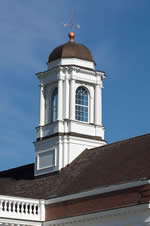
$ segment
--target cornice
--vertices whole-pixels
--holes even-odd
[[[54,73],[55,70],[58,71],[64,68],[64,70],[68,70],[68,72],[79,72],[79,71],[88,74],[86,73],[93,75],[101,76],[102,78],[106,78],[106,76],[105,72],[89,68],[81,66],[73,65],[58,65],[60,66],[56,66],[52,68],[42,72],[36,73],[36,75],[38,78],[42,76],[46,76],[45,75],[50,73],[50,72]]]
[[[150,182],[149,180],[139,180],[137,181],[133,181],[126,183],[119,184],[106,187],[104,187],[88,190],[90,191],[86,191],[74,194],[60,197],[52,199],[46,200],[45,202],[46,206],[47,204],[51,204],[66,201],[81,198],[87,197],[91,196],[96,195],[107,193],[114,191],[124,190],[125,189],[137,187],[144,185],[149,184]]]
[[[17,220],[13,219],[15,220],[12,219],[0,218],[0,224],[2,224],[2,226],[4,225],[9,226],[20,226],[18,225],[26,226],[24,225],[33,226],[42,226],[42,223],[40,222],[29,221],[21,220],[22,219]]]
[[[121,217],[125,217],[130,216],[134,214],[135,215],[141,213],[145,213],[150,211],[149,203],[145,204],[128,206],[121,208],[112,209],[105,211],[98,212],[75,216],[76,217],[70,217],[62,219],[54,220],[45,222],[44,225],[47,226],[58,226],[56,225],[62,226],[70,224],[76,224],[91,223],[96,222],[100,220],[102,222],[103,220],[103,222],[107,220],[108,221],[112,220],[112,218]]]

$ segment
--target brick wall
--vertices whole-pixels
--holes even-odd
[[[80,215],[99,211],[102,211],[110,209],[123,207],[127,206],[136,205],[149,202],[150,198],[150,187],[149,185],[146,185],[138,187],[114,192],[113,192],[97,195],[84,198],[77,199],[65,201],[54,204],[50,204],[46,206],[46,220],[50,220]]]

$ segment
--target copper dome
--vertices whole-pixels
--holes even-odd
[[[79,44],[74,41],[70,41],[62,45],[55,48],[49,56],[48,60],[48,64],[49,63],[55,60],[62,58],[77,58],[85,60],[94,62],[93,57],[89,49],[85,46],[81,44]]]

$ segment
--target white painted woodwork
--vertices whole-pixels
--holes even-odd
[[[40,88],[40,124],[42,127],[45,123],[45,100],[44,91],[44,87],[41,83]]]
[[[63,116],[63,82],[61,78],[58,82],[58,120],[62,120]]]
[[[99,84],[96,84],[95,89],[95,124],[98,125],[102,125],[101,119],[102,117],[102,108],[101,101],[102,103],[101,98],[102,98],[101,93],[101,88]]]
[[[69,100],[69,95],[70,97],[69,92],[69,77],[68,79],[67,75],[64,81],[64,97],[65,101],[64,106],[65,104],[64,113],[64,119],[69,119],[69,105],[70,107]]]
[[[23,198],[20,198],[8,196],[0,196],[0,219],[3,218],[7,218],[23,220],[42,221],[46,220],[45,219],[45,204],[44,200],[39,200]]]
[[[53,69],[51,68],[57,67],[63,65],[73,65],[82,67],[86,67],[91,69],[95,69],[95,65],[94,62],[89,61],[75,58],[61,58],[63,59],[58,59],[52,62],[48,63],[48,69]]]
[[[62,133],[72,132],[79,133],[79,132],[84,135],[94,136],[98,136],[104,139],[104,128],[103,126],[95,125],[85,122],[81,122],[76,120],[73,120],[69,121],[57,121],[53,123],[48,124],[42,127],[38,126],[36,129],[36,137],[39,138],[49,136],[55,133],[61,132]],[[40,136],[41,133],[44,136]]]
[[[38,79],[40,80],[41,88],[40,122],[40,125],[36,129],[36,138],[39,140],[34,143],[35,147],[35,175],[40,175],[59,170],[71,162],[82,152],[87,148],[91,148],[100,146],[106,144],[104,140],[104,128],[102,125],[102,94],[101,96],[102,88],[102,81],[105,77],[104,72],[96,71],[93,62],[73,58],[71,59],[66,59],[56,60],[56,62],[51,62],[48,66],[48,70],[37,74]],[[75,117],[75,103],[76,89],[81,86],[85,87],[88,92],[88,122],[77,121]],[[39,153],[50,151],[50,150],[55,149],[55,154],[56,164],[42,169],[38,168]],[[58,89],[58,120],[52,123],[52,102],[51,104],[53,90],[57,87]],[[82,135],[102,138],[98,140],[90,138],[83,138]],[[62,136],[54,137],[48,138],[48,137],[58,133],[65,134]],[[77,137],[66,134],[75,133],[81,134],[81,137]],[[39,141],[47,136],[47,140]]]
[[[75,120],[75,80],[72,78],[70,82],[71,83],[70,94],[70,98],[71,96],[70,101],[70,120]]]
[[[37,170],[37,160],[35,163],[35,176],[41,175],[44,174],[51,172],[57,171],[64,167],[69,163],[71,162],[80,154],[87,148],[89,148],[98,147],[106,144],[105,141],[95,140],[84,138],[77,137],[73,136],[57,136],[45,140],[39,141],[34,143],[35,147],[35,154],[37,159],[38,153],[39,153],[48,151],[55,148],[56,150],[56,158],[55,156],[56,161],[56,165],[53,167],[42,169]]]

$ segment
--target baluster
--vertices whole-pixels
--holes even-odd
[[[12,212],[15,212],[15,206],[16,202],[12,202]]]
[[[36,206],[38,205],[34,204],[34,215],[36,215]]]
[[[22,203],[22,214],[24,214],[24,211],[25,205],[26,204]]]
[[[17,211],[15,212],[19,213],[19,208],[20,202],[15,203],[17,204]]]
[[[8,212],[11,212],[11,203],[13,202],[9,201],[8,204]]]

